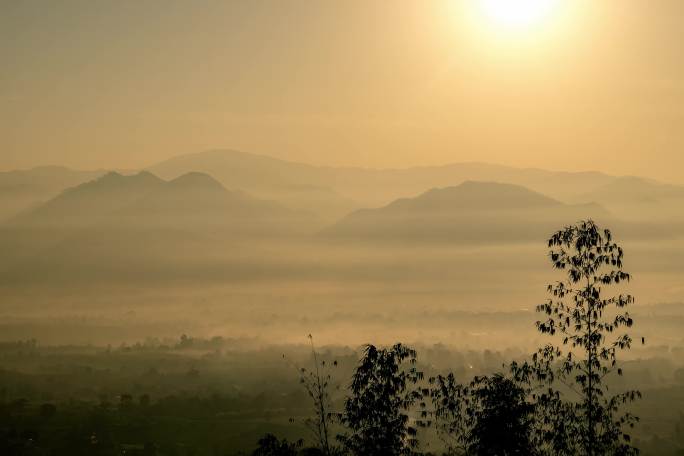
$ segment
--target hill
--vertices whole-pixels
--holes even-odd
[[[274,202],[261,200],[239,191],[230,191],[209,175],[195,172],[185,174],[170,181],[165,181],[149,172],[144,171],[131,175],[124,175],[114,172],[64,191],[56,197],[21,216],[12,220],[11,226],[23,227],[88,228],[105,224],[109,228],[120,226],[135,228],[163,227],[201,231],[216,227],[258,231],[277,228],[274,222],[293,222],[298,218],[308,221],[312,221],[312,216],[287,209]]]
[[[207,174],[195,172],[191,172],[170,181],[137,199],[134,203],[122,210],[121,214],[153,218],[159,216],[175,216],[181,213],[184,217],[197,216],[204,216],[216,219],[227,217],[243,220],[250,217],[257,218],[280,216],[284,217],[297,215],[292,211],[288,210],[275,202],[257,199],[241,191],[229,191],[219,182]]]
[[[293,209],[316,213],[330,222],[361,206],[351,196],[340,194],[331,181],[331,174],[329,169],[299,163],[284,161],[269,157],[229,150],[213,150],[199,153],[184,155],[170,159],[149,168],[154,173],[168,179],[172,179],[189,172],[209,173],[224,184],[233,188],[239,188],[262,198],[276,200]]]
[[[0,221],[10,218],[55,196],[65,189],[86,182],[104,174],[106,171],[80,171],[58,166],[44,166],[30,169],[0,172]]]
[[[618,177],[608,183],[577,197],[575,201],[593,201],[610,207],[612,211],[621,218],[627,220],[640,220],[670,222],[681,222],[684,218],[684,186],[666,184],[651,180],[633,176]]]
[[[634,176],[626,176],[617,178],[608,183],[597,188],[590,192],[580,195],[580,198],[585,200],[590,199],[596,201],[612,203],[650,203],[675,199],[684,199],[684,186],[670,185],[647,179]]]
[[[346,207],[374,206],[386,204],[400,197],[408,197],[436,187],[454,186],[469,180],[481,181],[504,182],[520,185],[562,200],[567,199],[609,183],[615,178],[602,173],[590,172],[577,173],[548,171],[535,169],[522,169],[483,163],[458,163],[439,166],[416,167],[403,169],[372,169],[345,167],[314,166],[231,150],[214,150],[179,156],[151,166],[149,170],[165,178],[173,178],[190,171],[208,172],[224,184],[243,189],[257,195],[278,199],[285,195],[298,207],[303,207],[313,188],[328,194],[316,207],[334,206],[340,208],[339,213]]]
[[[543,238],[555,228],[588,217],[606,217],[608,212],[596,204],[578,205],[568,205],[523,187],[510,184],[468,181],[458,186],[430,190],[416,197],[400,199],[380,208],[358,210],[323,232],[326,237],[368,240],[404,240],[467,242],[479,241],[488,242],[508,242]]]
[[[146,194],[163,186],[165,182],[161,179],[148,172],[143,172],[133,175],[123,175],[116,172],[110,172],[101,177],[65,190],[55,197],[18,218],[15,222],[23,224],[34,223],[43,223],[59,225],[70,223],[92,223],[94,218],[113,214],[131,204]]]
[[[0,273],[1,283],[16,283],[38,276],[48,279],[62,273],[64,282],[79,277],[90,277],[94,280],[139,280],[144,276],[151,280],[161,276],[159,270],[171,275],[187,270],[195,271],[199,263],[204,268],[215,268],[214,257],[249,256],[258,242],[281,242],[316,230],[319,225],[314,216],[285,208],[276,203],[259,199],[238,191],[230,191],[210,176],[198,173],[189,173],[167,182],[148,172],[126,175],[112,172],[91,181],[66,190],[56,197],[32,210],[0,226],[0,247],[5,261]]]

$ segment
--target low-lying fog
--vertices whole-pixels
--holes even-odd
[[[477,246],[391,245],[376,246],[328,242],[260,242],[216,244],[211,250],[169,251],[144,261],[128,262],[135,253],[116,245],[99,244],[80,255],[33,261],[31,269],[10,271],[15,276],[2,284],[2,340],[35,338],[44,343],[114,344],[139,341],[149,337],[177,337],[181,332],[203,337],[219,336],[257,340],[264,344],[300,343],[304,336],[312,332],[321,343],[354,346],[367,342],[388,343],[397,341],[445,344],[462,347],[498,349],[509,347],[529,348],[537,342],[535,305],[546,300],[546,285],[563,277],[551,268],[544,243]],[[632,282],[618,291],[634,294],[637,300],[631,310],[635,318],[634,333],[649,337],[650,345],[684,346],[681,328],[684,321],[684,306],[674,305],[681,300],[684,242],[623,242],[626,253],[625,269],[633,275]],[[105,264],[94,264],[107,254]]]

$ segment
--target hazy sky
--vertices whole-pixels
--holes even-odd
[[[405,0],[294,0],[196,1],[110,0],[57,1],[1,0],[0,11],[0,169],[58,163],[79,168],[144,166],[176,154],[225,147],[322,164],[376,166],[409,166],[473,160],[571,170],[599,169],[613,173],[636,173],[684,183],[684,0],[564,0],[543,22],[526,29],[505,29],[483,15],[476,0],[409,1]]]

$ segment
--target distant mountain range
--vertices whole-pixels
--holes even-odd
[[[228,191],[223,185],[207,174],[191,172],[169,181],[165,181],[149,172],[143,171],[132,175],[123,175],[113,171],[93,180],[65,190],[57,196],[43,204],[11,220],[9,225],[15,227],[91,228],[100,224],[108,227],[123,226],[164,227],[181,228],[193,231],[202,231],[208,227],[254,232],[266,230],[283,229],[281,225],[300,220],[311,220],[311,216],[288,209],[274,202],[257,199],[238,191]]]
[[[360,168],[315,166],[230,150],[212,150],[173,158],[149,167],[151,171],[165,178],[173,178],[190,170],[209,173],[230,188],[239,188],[261,197],[277,200],[289,206],[314,212],[331,224],[354,209],[384,206],[399,198],[413,197],[434,188],[452,187],[467,181],[495,182],[519,185],[566,203],[582,204],[594,202],[603,205],[616,216],[632,220],[684,220],[684,186],[669,185],[638,177],[617,177],[598,172],[560,172],[537,169],[523,169],[484,163],[457,163],[440,166],[417,167],[402,169],[368,169]]]
[[[560,173],[472,163],[400,170],[317,167],[232,151],[213,151],[179,157],[132,174],[115,172],[75,172],[61,168],[46,168],[0,175],[0,199],[12,200],[13,195],[31,195],[30,203],[0,225],[0,251],[4,252],[0,273],[0,286],[40,281],[119,280],[123,283],[191,277],[195,280],[266,277],[278,270],[282,277],[295,277],[298,270],[312,274],[328,244],[336,253],[355,250],[348,244],[496,244],[542,242],[557,228],[591,217],[629,239],[666,239],[684,236],[684,188],[634,177],[614,177],[599,173]],[[310,263],[300,263],[305,255],[310,255]]]
[[[413,196],[433,188],[457,185],[467,180],[496,182],[517,184],[562,200],[595,189],[612,182],[615,178],[605,174],[594,172],[575,173],[546,171],[535,169],[522,169],[483,163],[458,163],[441,166],[418,167],[402,169],[375,169],[315,166],[230,150],[215,150],[179,156],[150,167],[150,171],[164,178],[172,178],[189,171],[207,172],[231,188],[240,188],[254,193],[275,196],[284,193],[306,193],[314,189],[324,190],[331,194],[339,195],[357,202],[356,207],[384,205],[397,198]]]
[[[402,169],[372,169],[316,166],[281,160],[270,157],[229,150],[213,150],[179,156],[151,166],[146,170],[162,179],[171,180],[190,172],[209,174],[228,189],[244,191],[258,198],[276,201],[285,207],[316,214],[322,222],[330,224],[359,208],[384,206],[399,198],[412,197],[434,188],[452,187],[467,181],[498,182],[518,185],[567,203],[598,203],[626,218],[640,217],[639,211],[648,211],[648,205],[662,205],[647,216],[684,217],[684,186],[668,185],[637,177],[618,177],[596,172],[558,172],[535,169],[522,169],[483,163],[458,163],[441,166],[421,167]],[[31,170],[0,173],[0,221],[52,198],[65,189],[104,175],[104,171],[75,171],[57,167],[44,167]]]
[[[326,237],[380,241],[414,240],[438,242],[447,240],[453,242],[534,240],[542,238],[555,229],[585,218],[605,218],[610,215],[604,208],[596,204],[568,205],[518,185],[467,181],[457,186],[430,190],[414,198],[399,199],[388,205],[377,209],[364,209],[352,213],[324,232]]]

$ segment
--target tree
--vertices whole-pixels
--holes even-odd
[[[564,228],[553,235],[548,241],[549,257],[554,268],[566,272],[566,279],[548,286],[550,297],[547,302],[537,307],[537,311],[545,315],[544,320],[536,322],[539,332],[560,338],[561,344],[549,344],[539,349],[530,362],[511,364],[512,371],[517,379],[525,382],[530,386],[537,408],[537,436],[540,446],[551,454],[584,455],[588,456],[634,454],[638,451],[631,446],[626,427],[632,427],[638,418],[631,414],[620,412],[622,405],[641,396],[638,391],[628,391],[613,395],[609,395],[605,379],[611,372],[622,376],[622,370],[617,364],[617,352],[631,348],[632,338],[626,333],[613,336],[620,328],[632,326],[633,320],[624,308],[633,302],[632,296],[622,294],[606,297],[606,288],[630,281],[630,275],[623,271],[623,249],[613,241],[609,230],[602,230],[591,220]],[[564,385],[559,390],[556,380]],[[571,400],[566,397],[570,394],[575,394]]]
[[[303,442],[299,441],[292,443],[286,440],[287,439],[280,440],[272,434],[267,434],[259,440],[257,449],[252,454],[252,456],[296,456],[299,450],[302,446]]]
[[[427,410],[426,403],[421,403],[422,407],[420,426],[429,427],[434,426],[439,437],[443,442],[449,455],[467,453],[467,441],[469,430],[469,422],[466,415],[466,398],[468,394],[467,388],[457,381],[453,372],[445,376],[441,375],[429,379],[430,386],[429,395],[434,410]]]
[[[351,396],[346,399],[344,411],[340,417],[351,433],[339,436],[340,441],[351,454],[359,456],[391,456],[408,454],[417,446],[416,429],[409,424],[408,410],[422,395],[414,386],[424,375],[416,369],[416,351],[399,343],[387,349],[379,349],[372,345],[367,345],[362,359],[353,376],[351,387]],[[408,368],[402,367],[405,362],[410,363]]]
[[[492,376],[476,377],[470,385],[471,404],[466,411],[472,423],[472,427],[467,442],[469,454],[480,456],[503,456],[522,455],[529,456],[535,454],[531,437],[532,405],[526,401],[526,390],[512,380],[500,374],[496,374]]]
[[[431,413],[435,418],[436,429],[447,447],[448,454],[461,454],[482,456],[497,455],[502,456],[535,454],[532,441],[532,417],[533,407],[526,399],[526,390],[512,380],[500,374],[489,376],[475,377],[468,386],[457,383],[453,374],[430,379],[432,386],[430,394],[434,409]]]
[[[304,422],[313,434],[317,445],[323,455],[328,456],[336,454],[336,450],[332,444],[330,437],[330,429],[332,413],[332,405],[329,390],[331,385],[332,377],[329,371],[324,370],[331,364],[323,360],[319,360],[319,356],[315,348],[313,341],[313,337],[309,334],[313,363],[313,370],[308,370],[304,368],[300,368],[300,382],[304,387],[313,402],[314,414],[313,418],[309,418]],[[337,362],[333,360],[332,365],[336,366]]]

